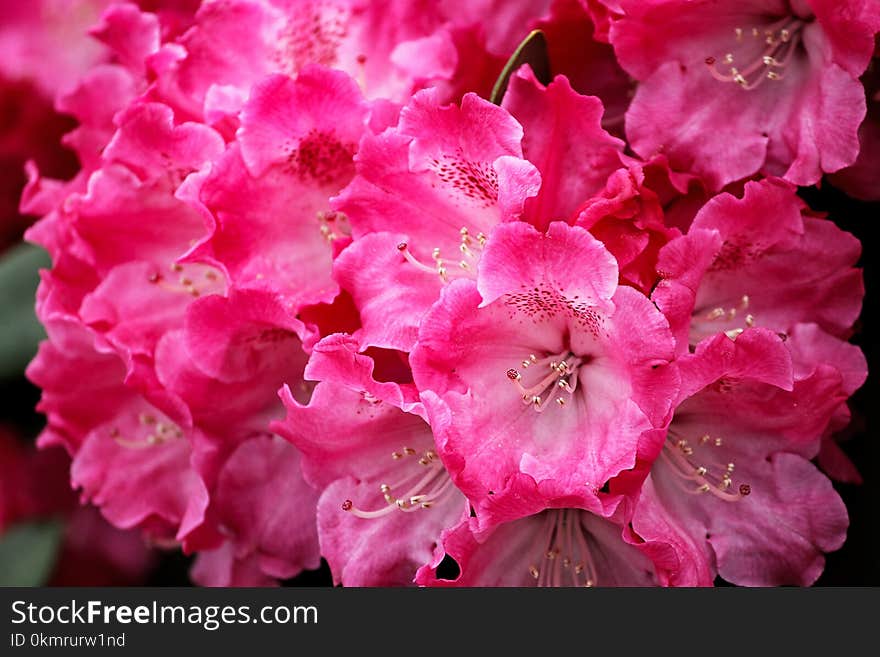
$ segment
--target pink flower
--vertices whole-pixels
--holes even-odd
[[[418,92],[401,112],[398,125],[362,141],[356,160],[357,176],[331,204],[334,210],[347,216],[354,242],[334,262],[334,276],[352,296],[360,311],[363,328],[358,337],[363,344],[409,351],[415,342],[419,320],[438,296],[443,283],[462,277],[473,278],[488,233],[498,222],[514,220],[522,215],[524,202],[538,190],[539,174],[521,155],[522,128],[506,111],[472,94],[465,95],[460,106],[440,104],[436,91],[428,90]]]
[[[656,268],[659,251],[669,240],[681,234],[676,228],[668,228],[665,222],[666,210],[661,203],[661,197],[648,186],[652,183],[648,179],[652,168],[670,174],[661,158],[649,163],[623,160],[627,167],[617,170],[609,176],[604,189],[587,199],[579,208],[575,224],[587,229],[603,242],[618,262],[621,283],[631,285],[648,294],[658,279]],[[683,190],[673,189],[676,196],[689,190],[686,185]]]
[[[573,90],[567,78],[559,76],[546,88],[537,81],[529,68],[524,67],[511,79],[503,105],[523,127],[523,156],[535,165],[541,175],[541,187],[536,196],[526,201],[523,218],[543,231],[551,221],[572,221],[579,205],[602,189],[609,175],[620,166],[619,154],[623,148],[623,142],[610,135],[600,126],[604,109],[600,100],[593,96],[580,95]]]
[[[325,2],[290,0],[236,0],[232,2],[203,4],[196,15],[194,25],[173,43],[167,44],[147,62],[157,79],[151,90],[155,97],[171,105],[183,116],[203,118],[213,122],[226,116],[233,121],[251,86],[269,74],[279,73],[295,77],[304,67],[313,64],[340,69],[358,80],[365,94],[370,98],[383,97],[401,99],[430,80],[448,76],[454,66],[454,54],[447,43],[428,42],[431,57],[415,70],[407,70],[414,63],[398,55],[397,47],[410,40],[429,39],[442,20],[434,3],[401,1],[387,2],[336,0]],[[228,43],[249,43],[249,48],[229,50]]]
[[[427,408],[440,453],[453,478],[479,511],[495,496],[504,496],[506,483],[519,472],[529,475],[548,491],[569,495],[587,509],[601,509],[600,489],[612,478],[636,465],[643,434],[661,426],[677,388],[674,372],[666,366],[673,357],[673,340],[665,319],[647,298],[630,287],[617,287],[617,264],[601,243],[581,228],[553,222],[545,235],[524,222],[501,224],[490,235],[482,257],[477,283],[467,280],[452,282],[422,321],[417,345],[411,357],[415,380]]]
[[[816,183],[824,172],[834,172],[852,163],[860,151],[856,132],[864,116],[864,93],[858,81],[872,54],[874,33],[880,28],[876,11],[868,0],[814,0],[747,2],[723,10],[717,3],[674,0],[622,1],[623,16],[611,25],[611,41],[623,67],[641,83],[627,114],[627,134],[635,151],[645,158],[661,151],[669,156],[674,168],[698,172],[714,190],[760,172],[803,185]]]
[[[374,360],[358,352],[358,343],[350,337],[334,334],[317,343],[306,371],[306,378],[320,380],[307,406],[296,402],[287,386],[281,393],[289,414],[284,422],[274,424],[274,428],[303,451],[305,477],[322,492],[318,508],[318,524],[322,553],[327,558],[335,582],[350,586],[399,585],[411,584],[418,568],[428,562],[443,530],[451,527],[467,514],[466,499],[454,486],[436,452],[435,444],[412,385],[377,381]]]
[[[734,336],[750,326],[762,326],[784,334],[799,322],[815,322],[830,334],[845,337],[860,311],[863,288],[861,271],[853,267],[861,252],[858,240],[838,228],[830,221],[810,214],[792,186],[778,178],[746,183],[742,199],[727,193],[716,196],[700,210],[687,235],[673,240],[660,253],[658,267],[662,279],[651,297],[670,319],[682,352],[705,337],[723,331]]]
[[[293,382],[305,359],[300,339],[306,331],[271,292],[284,288],[279,281],[269,292],[239,276],[232,279],[239,288],[228,289],[225,264],[218,269],[185,254],[205,236],[205,206],[193,200],[206,184],[208,162],[239,154],[236,145],[225,156],[222,138],[209,127],[191,122],[175,124],[169,107],[156,103],[138,103],[117,115],[118,129],[102,153],[98,170],[90,175],[85,193],[73,193],[34,231],[56,255],[57,265],[42,287],[40,313],[46,323],[60,322],[51,342],[71,340],[67,333],[79,334],[85,360],[101,359],[107,404],[69,435],[70,415],[86,397],[56,406],[52,397],[61,368],[36,361],[30,374],[44,385],[44,405],[51,417],[44,442],[62,441],[74,455],[73,479],[117,526],[137,526],[160,539],[181,541],[187,550],[219,550],[225,543],[234,562],[253,563],[263,579],[288,577],[319,563],[314,529],[315,495],[299,474],[299,455],[292,446],[267,437],[268,424],[282,407],[275,394],[283,380]],[[246,515],[241,513],[237,496],[226,492],[262,468],[260,458],[284,465],[277,477],[298,493],[282,523],[275,519],[276,503],[255,489]],[[80,334],[79,322],[92,331]],[[322,245],[326,243],[315,226],[315,234]],[[143,490],[132,496],[131,485]],[[57,347],[46,345],[46,355]]]
[[[121,528],[138,527],[155,540],[172,540],[183,525],[200,521],[207,502],[206,491],[189,464],[191,450],[179,423],[131,389],[124,387],[125,367],[115,354],[96,351],[94,334],[71,320],[45,320],[52,340],[43,343],[37,356],[28,368],[28,377],[44,390],[38,409],[47,415],[47,426],[40,438],[40,446],[63,445],[72,456],[71,481],[74,487],[82,489],[82,500],[93,502],[114,525]]]
[[[204,523],[187,528],[182,537],[188,550],[213,550],[222,542],[231,544],[229,556],[239,568],[252,560],[263,578],[287,578],[318,565],[317,537],[315,531],[315,493],[302,477],[298,451],[271,434],[269,424],[284,413],[276,392],[285,381],[298,388],[301,396],[309,391],[300,381],[306,358],[298,333],[302,325],[290,316],[273,295],[259,290],[234,290],[226,297],[214,295],[197,300],[187,312],[183,330],[167,334],[156,348],[157,374],[165,390],[185,403],[193,426],[186,434],[193,448],[192,465],[207,489],[210,498]],[[207,582],[223,583],[222,572],[206,574],[204,564],[198,570]],[[278,498],[281,488],[289,493]]]
[[[849,421],[848,399],[865,380],[865,357],[849,342],[864,293],[857,240],[800,201],[796,188],[857,161],[863,73],[880,23],[866,0],[768,0],[725,9],[708,0],[544,0],[536,3],[319,0],[148,1],[110,4],[90,33],[100,44],[89,72],[73,75],[56,105],[79,123],[64,139],[83,165],[71,180],[50,179],[43,163],[29,163],[21,208],[44,216],[27,234],[54,259],[37,292],[37,312],[49,335],[27,373],[42,389],[47,425],[38,442],[68,451],[72,486],[112,524],[196,556],[191,577],[204,586],[271,585],[327,561],[337,585],[710,585],[717,576],[746,585],[812,584],[846,532],[846,510],[815,462],[840,481],[860,480],[834,438]],[[546,35],[552,81],[543,85],[528,66],[511,74],[500,106],[484,99],[509,55],[533,27]],[[0,497],[0,523],[8,522],[28,501]],[[629,144],[618,138],[625,112]]]
[[[213,164],[211,172],[190,191],[193,204],[204,212],[211,232],[189,255],[192,260],[215,264],[237,288],[266,289],[278,294],[295,313],[306,304],[332,301],[339,291],[330,275],[335,239],[344,243],[348,229],[345,219],[329,209],[328,198],[346,185],[354,174],[352,158],[366,129],[370,110],[352,79],[343,73],[315,66],[304,68],[295,81],[283,76],[271,76],[256,85],[242,111],[242,125],[235,143]]]
[[[212,494],[211,513],[221,532],[227,539],[220,547],[201,550],[192,572],[195,583],[211,586],[261,586],[274,584],[276,580],[293,577],[305,569],[316,569],[320,562],[315,525],[316,492],[302,479],[299,451],[277,437],[258,435],[241,443],[224,464]]]
[[[752,586],[791,584],[809,585],[819,576],[824,564],[823,553],[837,549],[843,542],[848,522],[845,507],[830,483],[808,460],[818,452],[819,440],[837,406],[847,395],[836,370],[826,367],[814,372],[809,378],[793,382],[790,355],[780,339],[765,329],[748,329],[734,340],[722,334],[701,342],[694,353],[678,359],[683,385],[680,403],[634,512],[633,529],[648,541],[684,535],[690,540],[679,544],[679,555],[697,571],[708,568],[708,582],[716,574],[733,583]]]
[[[668,583],[677,570],[677,559],[671,546],[660,541],[647,542],[634,535],[617,521],[600,517],[581,508],[547,508],[533,515],[498,524],[486,529],[479,528],[474,518],[466,518],[445,534],[431,563],[419,571],[417,582],[427,586],[578,587],[609,586],[652,586]],[[459,571],[453,579],[440,568],[445,556],[453,559]]]

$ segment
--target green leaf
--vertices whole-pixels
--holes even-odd
[[[39,341],[44,338],[45,334],[34,313],[35,294],[39,280],[39,269],[49,267],[51,263],[45,251],[37,247],[23,243],[6,251],[0,258],[0,379],[20,375],[31,358],[35,355]]]
[[[63,524],[56,521],[17,524],[0,537],[0,586],[17,586],[32,587],[45,585],[55,565],[60,547],[63,533]]]
[[[490,102],[500,105],[506,92],[511,75],[524,64],[528,64],[532,69],[537,79],[544,85],[549,84],[552,80],[547,44],[544,34],[539,30],[533,30],[519,45],[505,65],[493,88],[490,98]]]

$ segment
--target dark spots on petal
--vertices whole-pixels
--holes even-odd
[[[742,267],[762,258],[767,249],[763,244],[748,241],[745,237],[736,237],[725,242],[722,247],[711,266],[710,271],[727,271]]]
[[[464,157],[460,150],[454,155],[445,154],[430,161],[430,167],[444,185],[451,187],[460,195],[476,205],[483,207],[489,207],[498,201],[498,181],[497,174],[490,163],[473,161]]]
[[[288,170],[302,180],[311,180],[322,186],[340,186],[354,175],[353,157],[356,150],[356,145],[341,142],[334,132],[312,129],[295,147],[291,147],[288,156]]]
[[[287,23],[277,34],[277,46],[273,59],[280,69],[289,74],[296,74],[305,64],[314,63],[330,67],[337,65],[339,48],[343,40],[348,34],[348,24],[350,16],[348,8],[337,6],[319,0],[305,3],[294,12],[290,12]]]
[[[582,328],[598,337],[604,328],[604,318],[589,303],[579,300],[578,296],[570,297],[548,285],[544,284],[529,290],[505,295],[505,303],[511,310],[511,319],[516,315],[526,316],[536,323],[549,320],[559,316],[568,316]]]

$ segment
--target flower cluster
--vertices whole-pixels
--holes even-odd
[[[866,378],[866,360],[849,341],[863,300],[859,241],[804,203],[797,191],[827,175],[855,196],[876,196],[876,112],[865,114],[879,13],[869,0],[768,0],[723,3],[676,0],[578,0],[446,2],[350,0],[206,0],[193,14],[176,7],[174,26],[130,3],[113,3],[90,31],[113,55],[78,79],[57,101],[79,124],[66,138],[82,165],[71,181],[49,180],[32,165],[21,205],[43,217],[27,234],[53,257],[39,289],[36,308],[48,335],[27,374],[44,391],[39,407],[49,420],[39,443],[67,448],[73,485],[118,528],[136,528],[154,544],[197,554],[192,579],[206,585],[267,585],[328,561],[335,583],[351,586],[420,584],[480,586],[711,585],[718,576],[737,585],[812,584],[846,536],[847,511],[828,477],[854,482],[859,476],[833,438],[850,421],[847,400]],[[531,65],[504,65],[532,29],[530,42]]]

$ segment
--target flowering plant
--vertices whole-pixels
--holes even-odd
[[[874,59],[880,12],[874,0],[754,0],[749,2],[590,0],[444,2],[349,0],[206,0],[201,3],[109,4],[90,33],[105,49],[55,100],[78,124],[64,139],[77,154],[81,169],[69,180],[50,179],[31,161],[20,207],[42,217],[26,234],[53,258],[37,293],[37,314],[48,335],[26,373],[43,390],[39,408],[48,419],[38,443],[67,449],[72,484],[113,526],[138,531],[154,545],[196,555],[191,578],[205,585],[268,585],[327,562],[337,585],[670,586],[813,584],[847,533],[847,510],[831,482],[860,479],[835,437],[850,423],[847,401],[868,375],[864,355],[850,341],[864,296],[859,241],[802,199],[825,176],[855,197],[878,200]]]

